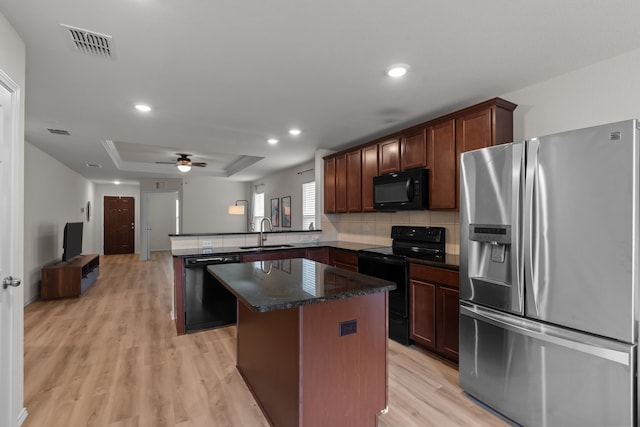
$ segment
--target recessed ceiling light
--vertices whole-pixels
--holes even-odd
[[[289,132],[290,134],[295,136],[300,135],[301,131],[298,129],[293,128],[295,129],[290,129]]]
[[[387,75],[391,77],[400,77],[404,76],[407,72],[409,67],[405,64],[396,64],[390,67],[389,67],[387,71]]]
[[[115,185],[119,185],[120,183],[121,182],[117,180],[113,182]]]
[[[279,140],[274,138],[271,138],[266,141],[270,144],[276,144],[280,141]]]
[[[143,104],[135,104],[135,108],[139,111],[144,112],[149,112],[151,111],[151,107],[149,105]]]

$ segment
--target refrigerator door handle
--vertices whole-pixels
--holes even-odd
[[[513,191],[511,211],[513,215],[511,219],[512,223],[513,233],[511,233],[512,265],[511,277],[512,283],[515,283],[517,288],[517,295],[513,295],[517,300],[518,312],[524,314],[524,289],[523,266],[523,252],[521,227],[522,215],[522,205],[523,183],[524,185],[523,174],[525,164],[523,152],[525,146],[524,142],[512,143],[512,160],[513,164],[512,187]]]
[[[585,335],[544,324],[505,314],[461,301],[460,306],[460,316],[466,316],[496,326],[505,330],[580,352],[627,366],[631,366],[633,359],[630,351],[631,345],[620,343],[602,338],[590,337],[592,342],[585,340]]]
[[[531,290],[530,294],[533,301],[535,313],[529,313],[539,315],[538,295],[539,291],[537,260],[537,242],[535,241],[537,233],[537,207],[538,175],[537,171],[539,151],[539,141],[535,138],[527,142],[525,188],[524,216],[523,220],[524,234],[524,264],[525,286],[530,286]]]

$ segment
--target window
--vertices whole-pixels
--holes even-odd
[[[254,230],[259,230],[260,221],[264,215],[264,193],[255,193],[253,201],[253,219],[252,221]]]
[[[313,181],[308,183],[304,183],[302,189],[302,200],[303,204],[302,209],[302,227],[304,230],[308,230],[310,226],[315,220],[315,203],[316,199],[315,194],[315,181]],[[314,224],[314,228],[317,228],[316,224]]]

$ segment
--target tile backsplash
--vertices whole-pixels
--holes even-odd
[[[403,212],[387,213],[380,212],[368,213],[356,213],[323,215],[322,231],[336,229],[337,240],[385,246],[391,245],[391,225],[426,226],[437,226],[446,228],[446,252],[452,254],[459,254],[459,211],[404,211]]]

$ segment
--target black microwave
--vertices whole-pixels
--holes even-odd
[[[415,168],[381,175],[373,178],[373,189],[374,209],[380,211],[417,210],[425,210],[428,206],[428,178],[427,169],[423,168]]]

